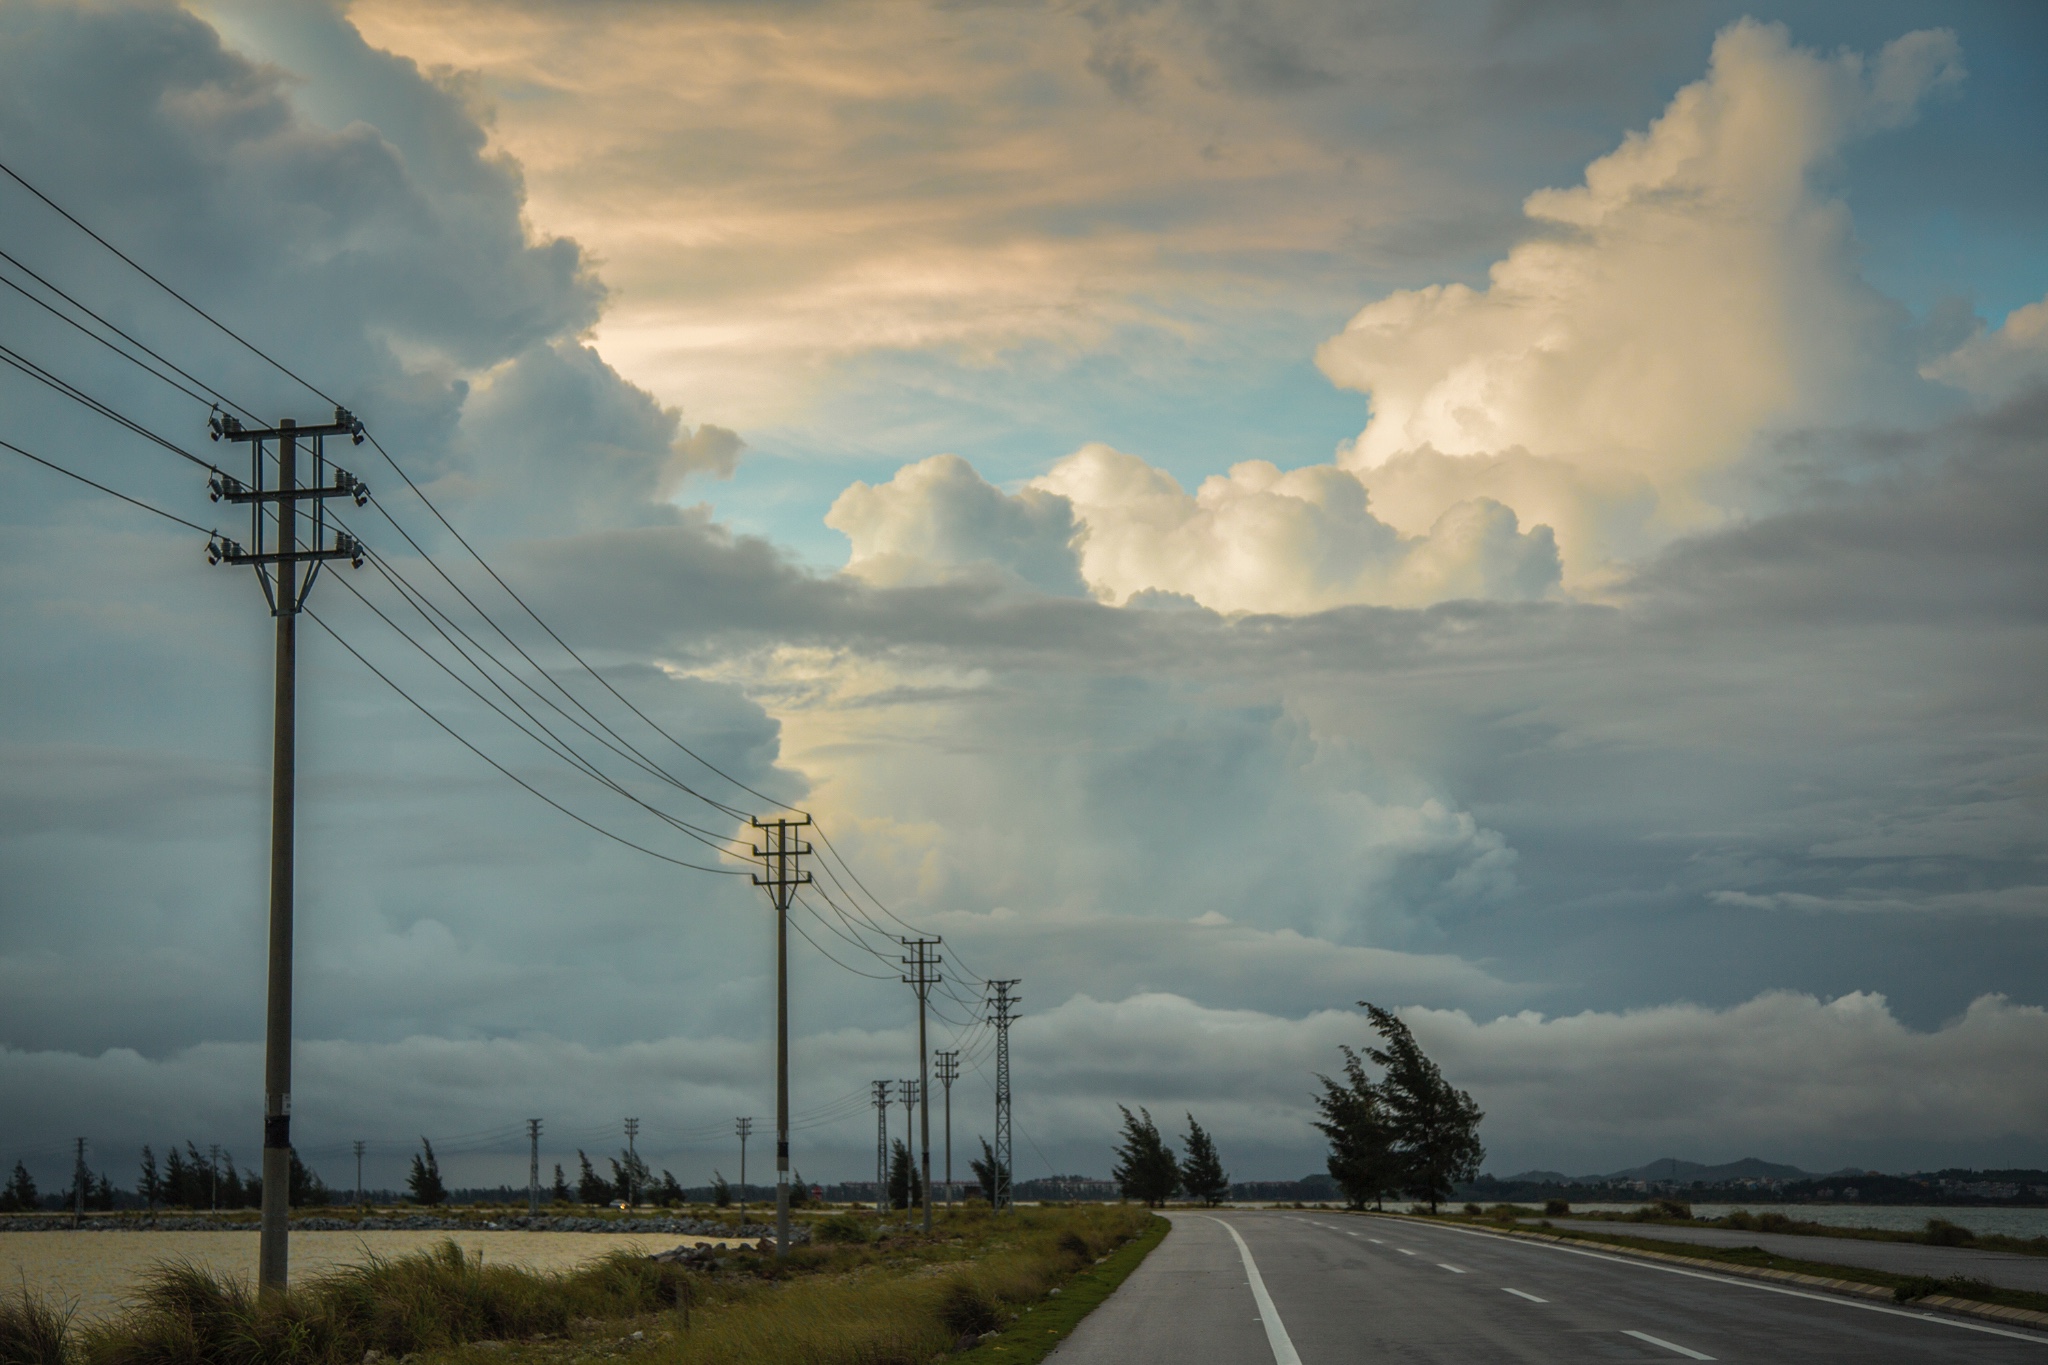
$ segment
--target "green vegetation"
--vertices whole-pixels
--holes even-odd
[[[1399,1192],[1426,1201],[1432,1214],[1457,1185],[1474,1179],[1485,1152],[1477,1133],[1483,1115],[1468,1093],[1450,1086],[1435,1063],[1423,1053],[1407,1026],[1387,1009],[1359,1001],[1386,1046],[1364,1048],[1364,1056],[1343,1046],[1345,1081],[1318,1074],[1324,1092],[1315,1099],[1322,1116],[1315,1126],[1331,1140],[1328,1168],[1353,1209],[1382,1202],[1386,1194]],[[1382,1078],[1374,1083],[1363,1067],[1366,1059],[1384,1069]]]
[[[1191,1199],[1208,1206],[1218,1205],[1230,1195],[1230,1181],[1211,1137],[1188,1112],[1187,1117],[1189,1129],[1184,1141],[1185,1157],[1180,1166],[1181,1186]]]
[[[1978,1234],[1943,1218],[1931,1218],[1919,1231],[1840,1226],[1801,1220],[1773,1210],[1755,1214],[1739,1209],[1718,1218],[1693,1218],[1690,1205],[1678,1200],[1661,1200],[1627,1212],[1586,1212],[1571,1216],[1593,1221],[1622,1222],[1732,1229],[1778,1234],[1942,1246],[1958,1246],[2035,1255],[2048,1255],[2048,1236],[2024,1238],[1992,1233]],[[1546,1216],[1569,1216],[1569,1205],[1559,1212],[1546,1206]]]
[[[1182,1187],[1181,1171],[1174,1154],[1166,1145],[1148,1110],[1141,1108],[1137,1115],[1120,1105],[1123,1121],[1123,1141],[1116,1149],[1117,1162],[1111,1173],[1123,1196],[1155,1207],[1172,1198]]]
[[[817,1221],[817,1243],[793,1249],[787,1265],[749,1251],[667,1263],[620,1252],[568,1273],[541,1273],[466,1256],[453,1242],[429,1252],[357,1266],[302,1283],[286,1295],[258,1297],[246,1285],[182,1263],[160,1266],[142,1290],[136,1308],[111,1322],[79,1328],[27,1293],[0,1303],[0,1365],[351,1365],[416,1356],[415,1365],[458,1365],[487,1359],[551,1365],[625,1351],[659,1365],[749,1365],[753,1362],[802,1361],[809,1365],[909,1365],[970,1348],[990,1333],[1036,1350],[1009,1349],[989,1359],[1035,1360],[1113,1287],[1164,1232],[1165,1222],[1129,1206],[948,1212],[934,1240],[877,1232],[870,1221],[844,1214]]]
[[[406,1184],[413,1202],[428,1207],[437,1206],[448,1200],[448,1194],[441,1177],[436,1157],[429,1141],[422,1136],[422,1152],[414,1155]]]

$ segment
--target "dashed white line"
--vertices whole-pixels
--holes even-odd
[[[1503,1287],[1503,1291],[1534,1303],[1548,1303],[1548,1300],[1525,1291],[1509,1287]]]
[[[1367,1240],[1377,1245],[1387,1245],[1382,1239],[1368,1237]]]
[[[1396,1247],[1395,1249],[1401,1254],[1409,1256],[1414,1256],[1418,1254],[1414,1251],[1409,1249]]]
[[[1694,1360],[1711,1361],[1717,1358],[1637,1330],[1625,1329],[1623,1334]]]
[[[1452,1273],[1459,1274],[1464,1274],[1469,1273],[1465,1270],[1448,1263],[1439,1262],[1438,1266]]]

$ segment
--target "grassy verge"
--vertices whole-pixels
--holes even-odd
[[[1092,1267],[1075,1274],[1062,1288],[1060,1295],[1026,1308],[1000,1335],[973,1348],[958,1358],[963,1365],[1034,1365],[1065,1339],[1088,1314],[1106,1300],[1165,1237],[1171,1226],[1167,1219],[1154,1216],[1142,1233]]]
[[[2026,1238],[1994,1233],[1979,1234],[1942,1218],[1929,1219],[1923,1228],[1915,1230],[1848,1227],[1803,1220],[1772,1209],[1754,1213],[1741,1208],[1719,1218],[1693,1218],[1686,1202],[1674,1200],[1644,1205],[1628,1212],[1590,1211],[1552,1215],[1590,1221],[1750,1231],[1776,1234],[1956,1247],[2048,1256],[2048,1235]],[[1497,1221],[1510,1212],[1515,1216],[1534,1217],[1543,1211],[1531,1207],[1495,1204],[1480,1216]]]
[[[1905,1275],[1862,1267],[1784,1257],[1756,1247],[1721,1247],[1669,1240],[1546,1226],[1541,1229],[1546,1236],[1622,1249],[1660,1253],[1713,1264],[1760,1268],[1875,1286],[1891,1290],[1895,1301],[1910,1302],[1936,1294],[1998,1305],[2048,1313],[2048,1294],[2010,1289],[1962,1276],[1939,1279],[1925,1276]],[[1475,1226],[1502,1226],[1485,1218],[1440,1214],[1437,1221],[1457,1222]]]
[[[74,1328],[24,1293],[0,1302],[0,1365],[366,1365],[432,1365],[489,1361],[554,1365],[614,1355],[676,1365],[745,1365],[793,1360],[815,1365],[920,1365],[1031,1325],[1066,1320],[1060,1336],[1086,1311],[1077,1305],[1113,1266],[1126,1271],[1143,1254],[1134,1248],[1159,1221],[1140,1208],[1095,1207],[1025,1209],[996,1218],[983,1211],[959,1211],[941,1220],[936,1238],[883,1232],[866,1218],[847,1216],[819,1224],[817,1243],[794,1249],[787,1263],[741,1251],[694,1263],[663,1263],[619,1252],[569,1272],[543,1273],[466,1256],[452,1241],[430,1252],[366,1263],[297,1285],[288,1295],[258,1298],[243,1283],[175,1262],[157,1267],[130,1312],[108,1323]],[[994,1359],[1037,1359],[1005,1352]]]

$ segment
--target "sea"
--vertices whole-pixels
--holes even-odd
[[[2014,1208],[1847,1204],[1769,1203],[1751,1204],[1691,1204],[1695,1218],[1717,1218],[1740,1209],[1754,1213],[1777,1212],[1797,1220],[1833,1226],[1905,1231],[1919,1231],[1932,1219],[1940,1218],[1979,1234],[1999,1234],[2021,1238],[2048,1236],[2048,1207]],[[1572,1203],[1573,1213],[1630,1212],[1643,1206],[1639,1203]]]

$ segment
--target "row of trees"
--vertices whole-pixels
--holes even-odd
[[[1366,1047],[1362,1055],[1345,1045],[1343,1080],[1317,1074],[1324,1091],[1315,1100],[1321,1116],[1315,1125],[1331,1142],[1328,1170],[1352,1207],[1378,1206],[1389,1193],[1427,1201],[1433,1213],[1458,1183],[1474,1179],[1485,1154],[1477,1132],[1483,1115],[1469,1094],[1450,1085],[1401,1020],[1383,1008],[1360,1001],[1383,1045]],[[1366,1072],[1367,1060],[1383,1070],[1377,1081]]]
[[[1116,1148],[1118,1160],[1111,1173],[1123,1196],[1155,1207],[1184,1192],[1190,1199],[1213,1206],[1229,1195],[1230,1181],[1210,1136],[1192,1116],[1187,1113],[1188,1131],[1183,1140],[1186,1157],[1178,1157],[1166,1144],[1149,1111],[1141,1107],[1137,1115],[1119,1105],[1123,1118],[1123,1142]]]
[[[215,1149],[203,1154],[189,1139],[182,1150],[173,1144],[160,1166],[152,1147],[144,1145],[134,1193],[145,1209],[168,1208],[197,1209],[260,1207],[263,1181],[255,1171],[237,1171],[231,1154]],[[5,1184],[0,1187],[0,1213],[42,1210],[46,1202],[24,1164],[18,1161]],[[290,1169],[290,1202],[295,1206],[323,1205],[331,1201],[327,1186],[293,1154]],[[83,1172],[85,1209],[108,1211],[116,1206],[117,1192],[107,1174]],[[51,1201],[56,1208],[68,1209],[80,1206],[77,1173],[69,1187]]]
[[[662,1170],[658,1179],[638,1154],[628,1149],[609,1159],[610,1178],[598,1172],[585,1151],[577,1150],[578,1175],[573,1187],[560,1164],[554,1165],[549,1200],[556,1205],[609,1205],[617,1202],[672,1207],[690,1202],[686,1191],[669,1170]],[[431,1207],[447,1202],[449,1195],[430,1141],[423,1137],[420,1152],[414,1155],[406,1184],[411,1202]],[[711,1201],[720,1208],[733,1203],[733,1190],[721,1173],[715,1172]],[[809,1187],[797,1171],[791,1187],[791,1206],[802,1207],[809,1199]]]

